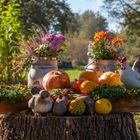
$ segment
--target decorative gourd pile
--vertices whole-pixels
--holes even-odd
[[[70,77],[69,76],[66,72],[58,70],[53,70],[45,75],[42,82],[44,89],[39,92],[39,94],[35,94],[30,100],[29,102],[29,106],[32,110],[34,113],[38,113],[42,114],[47,113],[51,113],[54,115],[64,116],[65,115],[90,115],[94,113],[98,113],[99,114],[104,115],[108,114],[112,112],[113,107],[112,103],[116,102],[118,99],[120,103],[120,99],[123,97],[131,98],[126,93],[126,89],[122,87],[122,84],[120,79],[120,75],[117,73],[111,72],[107,72],[103,73],[99,78],[97,72],[85,71],[84,71],[80,74],[78,79],[73,81],[70,81]],[[36,110],[35,107],[39,111],[34,111]],[[44,108],[46,108],[45,112]],[[34,106],[30,106],[33,105],[34,103]]]

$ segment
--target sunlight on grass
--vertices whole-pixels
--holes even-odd
[[[81,72],[84,71],[84,68],[81,68],[77,69],[62,69],[67,72],[70,77],[70,80],[78,79]]]

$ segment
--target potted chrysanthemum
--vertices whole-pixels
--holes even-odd
[[[58,68],[57,59],[60,54],[64,51],[66,46],[64,43],[65,39],[63,35],[61,34],[48,34],[47,30],[43,28],[43,29],[38,28],[41,30],[29,41],[22,41],[22,47],[24,50],[24,61],[25,61],[24,65],[27,65],[25,64],[29,63],[31,64],[31,68],[28,75],[28,87],[34,86],[38,86],[40,87],[42,86],[41,82],[44,75],[51,70],[55,70]]]
[[[28,101],[31,97],[31,95],[26,85],[17,84],[13,85],[9,85],[1,84],[0,87],[0,113],[3,114],[3,113],[16,112],[24,110],[28,108]]]
[[[118,57],[123,54],[123,48],[125,41],[121,38],[115,37],[117,38],[112,38],[109,33],[105,32],[101,31],[103,32],[96,32],[94,36],[94,40],[89,43],[88,48],[88,52],[87,54],[89,58],[89,61],[87,67],[88,70],[94,70],[98,71],[102,73],[102,72],[111,71],[115,71],[116,69],[116,65]]]

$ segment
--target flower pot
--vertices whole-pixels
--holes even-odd
[[[140,112],[140,101],[137,101],[137,100],[134,94],[132,94],[131,96],[130,94],[130,99],[128,100],[126,100],[122,98],[118,100],[113,103],[113,112]]]
[[[12,105],[3,101],[0,102],[0,114],[3,114],[11,112],[16,112],[24,110],[28,108],[28,101],[27,100],[21,103],[13,104]]]
[[[115,72],[116,71],[117,61],[118,60],[101,60],[89,59],[88,64],[86,67],[86,70],[89,71],[94,71],[98,72],[99,76],[103,73],[109,71]]]
[[[57,70],[58,69],[57,60],[52,60],[48,59],[50,60],[46,59],[48,60],[42,59],[38,59],[37,61],[31,64],[31,66],[30,70],[28,74],[28,87],[37,86],[35,87],[43,88],[42,84],[42,80],[45,74],[47,74],[49,71],[53,70]]]

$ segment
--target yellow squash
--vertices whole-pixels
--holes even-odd
[[[95,102],[95,110],[98,114],[105,115],[109,114],[112,110],[112,106],[111,102],[107,99],[106,98],[102,98],[98,100]]]
[[[82,94],[86,94],[85,95],[89,93],[95,89],[96,89],[97,85],[96,83],[89,81],[86,81],[82,82],[82,83],[80,87],[80,90]]]
[[[91,81],[97,83],[99,82],[98,77],[98,76],[97,72],[88,71],[84,71],[80,74],[79,79],[82,80],[86,80]]]

